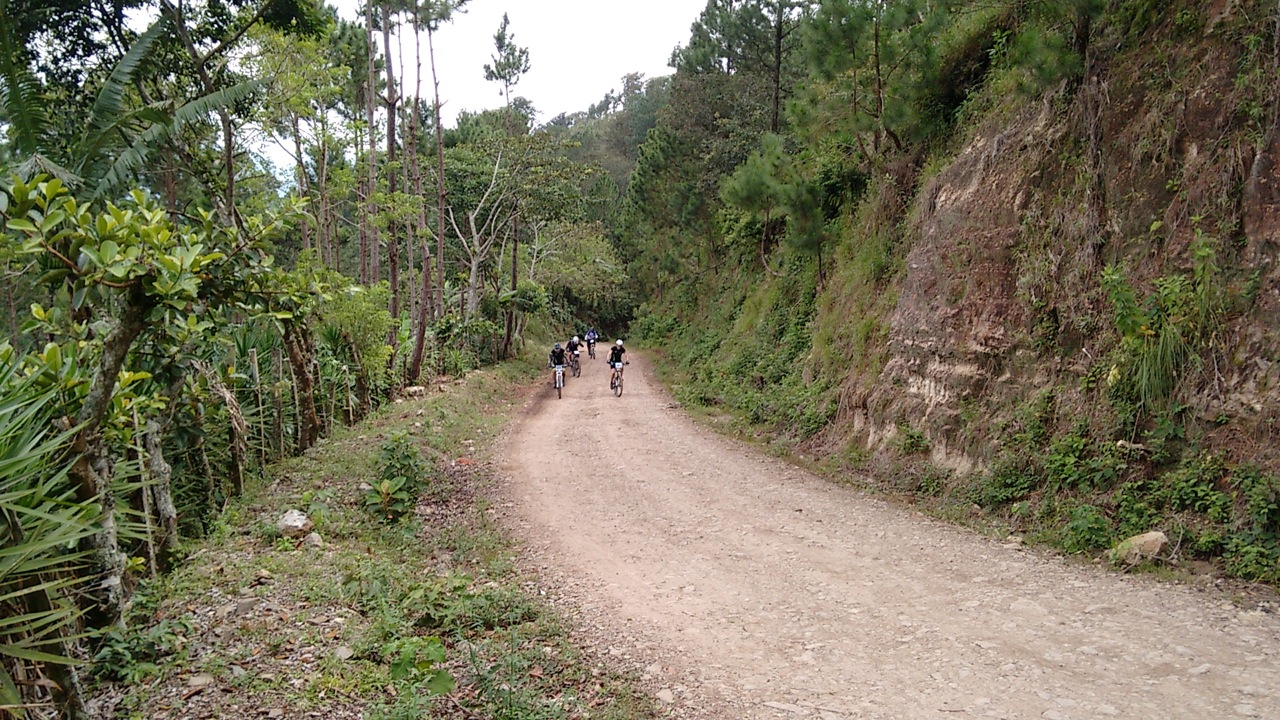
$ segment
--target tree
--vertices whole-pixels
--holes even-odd
[[[508,34],[509,22],[508,15],[504,13],[501,25],[494,36],[495,54],[491,56],[493,63],[484,65],[484,76],[486,80],[501,83],[507,117],[507,131],[510,136],[515,134],[511,116],[511,90],[530,68],[528,49],[516,46],[514,34]],[[520,230],[518,213],[513,218],[513,227],[511,233],[513,244],[511,266],[511,293],[518,289],[518,262]],[[502,353],[504,357],[509,355],[514,331],[514,314],[507,311],[505,321],[505,333]]]
[[[934,64],[934,40],[938,31],[946,25],[947,5],[915,0],[891,4],[859,4],[836,0],[822,0],[808,28],[808,56],[813,74],[819,81],[838,83],[839,89],[830,95],[849,100],[844,112],[859,150],[868,161],[879,162],[887,139],[896,153],[903,150],[905,137],[918,118],[917,107],[931,77],[930,70]],[[869,147],[864,136],[869,134],[872,138]]]
[[[208,328],[202,318],[230,307],[253,307],[259,278],[270,264],[263,245],[282,227],[283,217],[246,218],[243,231],[218,225],[211,213],[201,212],[195,225],[175,225],[153,198],[136,191],[127,207],[111,205],[99,214],[72,198],[59,180],[38,178],[31,183],[15,182],[0,199],[7,240],[18,254],[51,268],[45,280],[67,290],[59,295],[65,307],[51,311],[35,308],[37,326],[45,333],[91,342],[95,357],[93,374],[73,409],[75,431],[69,446],[77,456],[68,473],[79,502],[96,502],[102,507],[101,526],[94,538],[94,564],[103,579],[94,595],[100,613],[113,620],[123,611],[123,557],[119,550],[114,515],[113,466],[105,433],[107,416],[117,408],[112,401],[125,383],[124,366],[136,342],[147,335],[147,342],[177,353],[189,336]],[[89,329],[103,325],[100,334]]]
[[[216,22],[190,25],[192,8],[185,4],[175,5],[169,0],[160,0],[161,13],[171,20],[180,46],[188,56],[190,67],[205,95],[212,95],[225,87],[235,86],[234,77],[227,69],[226,57],[252,27],[261,22],[269,27],[305,35],[315,35],[323,30],[323,18],[310,0],[262,0],[245,8],[231,23],[224,24]],[[235,208],[235,127],[231,110],[220,106],[216,112],[221,126],[223,185],[220,208],[225,220],[240,223]]]
[[[245,60],[254,77],[262,78],[259,104],[255,116],[268,137],[294,161],[297,194],[308,201],[311,217],[304,218],[300,225],[303,248],[316,247],[322,256],[330,256],[329,239],[327,169],[330,138],[328,114],[340,98],[341,84],[350,71],[348,67],[331,64],[326,56],[326,41],[314,38],[291,38],[274,30],[264,30],[253,37],[257,51]]]
[[[437,160],[436,177],[436,276],[434,305],[436,318],[444,316],[444,275],[447,190],[445,172],[444,134],[440,111],[441,105],[434,50],[434,36],[442,24],[451,20],[454,12],[460,12],[468,0],[431,0],[421,5],[415,15],[415,31],[420,24],[427,28],[429,55],[432,77],[434,101],[432,107],[434,126],[434,142]],[[424,267],[423,278],[423,300],[415,332],[414,348],[409,365],[409,376],[412,381],[420,377],[425,349],[425,339],[428,320],[429,268]],[[423,258],[428,256],[426,232],[428,227],[424,216],[421,226],[424,233]],[[422,196],[420,177],[414,188],[418,195]]]
[[[514,34],[509,34],[509,18],[505,12],[499,28],[494,36],[495,54],[491,55],[492,64],[486,63],[483,68],[485,80],[501,83],[505,106],[509,112],[512,104],[511,89],[516,86],[523,75],[529,71],[530,63],[528,49],[516,46]]]
[[[797,30],[814,3],[810,0],[708,0],[707,6],[692,27],[689,44],[673,51],[671,65],[682,71],[692,73],[754,73],[769,77],[771,91],[769,131],[779,132],[782,100],[795,80],[796,73],[789,65],[789,59],[799,46]]]

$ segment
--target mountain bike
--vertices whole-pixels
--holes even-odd
[[[590,359],[596,359],[595,348],[595,341],[591,340],[587,340],[587,346]]]
[[[562,399],[562,390],[564,386],[564,365],[554,365],[554,386],[557,392],[557,397]]]
[[[579,377],[581,372],[580,359],[580,350],[574,350],[571,355],[570,367],[574,377]]]
[[[620,397],[623,391],[623,381],[622,366],[630,363],[617,363],[613,365],[613,372],[610,383],[610,388],[616,397]]]

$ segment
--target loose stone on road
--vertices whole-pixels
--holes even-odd
[[[513,430],[504,463],[512,526],[526,542],[538,572],[600,652],[629,662],[674,717],[743,720],[770,718],[1060,718],[1280,718],[1280,617],[1235,607],[1222,594],[1101,571],[996,542],[822,480],[698,426],[676,408],[639,357],[627,369],[625,395],[610,395],[604,360],[585,360],[581,378],[570,378],[559,401],[548,384]]]

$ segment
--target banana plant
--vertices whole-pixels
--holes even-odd
[[[13,172],[26,179],[45,174],[57,178],[83,200],[95,200],[107,197],[143,167],[153,151],[174,139],[184,128],[206,122],[211,114],[247,100],[260,90],[260,83],[250,79],[186,100],[162,99],[133,104],[127,102],[138,72],[154,47],[172,29],[168,17],[162,16],[137,38],[112,69],[100,89],[76,139],[61,148],[51,132],[53,121],[49,114],[45,89],[26,65],[25,52],[8,21],[9,0],[0,0],[0,101],[10,128],[10,142],[19,160]]]

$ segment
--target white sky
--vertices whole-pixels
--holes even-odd
[[[436,54],[445,124],[451,126],[460,110],[476,111],[503,106],[499,84],[485,81],[483,67],[495,52],[493,39],[505,10],[510,20],[509,31],[516,45],[529,49],[530,69],[511,94],[529,99],[538,111],[537,122],[545,122],[561,113],[581,111],[600,100],[608,91],[620,89],[623,75],[636,71],[651,79],[674,72],[667,64],[674,46],[688,42],[691,25],[706,6],[706,0],[471,0],[463,13],[441,29],[436,38]],[[330,0],[345,19],[362,17],[363,0]],[[430,96],[425,34],[422,39],[424,58],[423,96]],[[412,47],[405,48],[408,89],[412,92]],[[412,32],[406,32],[406,42],[412,42]]]

